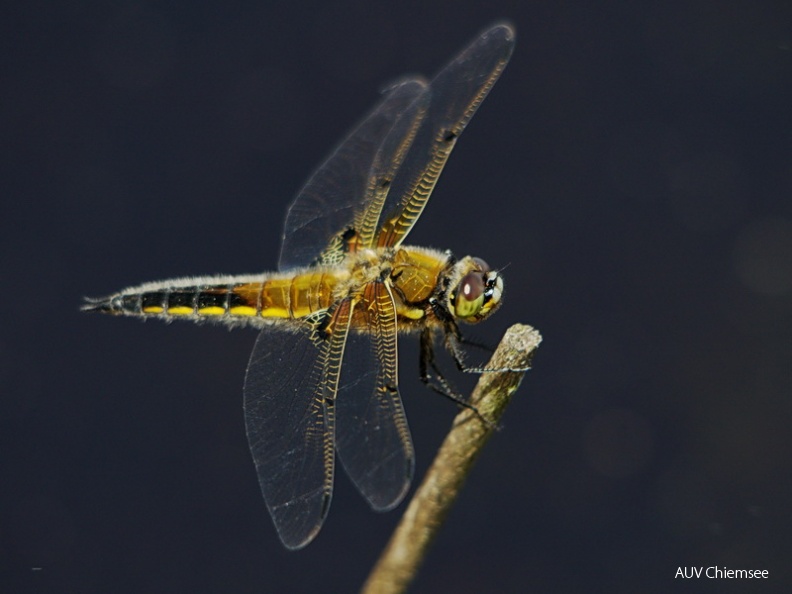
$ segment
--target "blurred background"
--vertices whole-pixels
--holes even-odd
[[[7,5],[0,20],[0,283],[0,589],[4,592],[351,592],[360,587],[403,510],[375,515],[339,471],[332,511],[318,539],[299,554],[282,549],[263,503],[245,439],[241,385],[256,332],[89,316],[77,311],[83,295],[102,295],[145,281],[200,274],[257,272],[275,268],[284,210],[307,176],[376,99],[379,87],[405,73],[433,74],[490,22],[508,18],[519,36],[512,62],[462,137],[410,242],[477,255],[507,270],[504,308],[470,335],[495,344],[508,326],[519,321],[538,327],[545,339],[498,432],[482,455],[415,583],[414,592],[666,592],[670,591],[787,592],[792,588],[792,431],[792,6],[787,2],[693,0],[662,2],[373,2],[43,2]],[[418,383],[417,340],[400,340],[402,393],[416,444],[419,480],[450,425],[456,409]],[[674,579],[679,567],[768,569],[765,581]],[[443,358],[448,374],[464,391],[473,385]]]

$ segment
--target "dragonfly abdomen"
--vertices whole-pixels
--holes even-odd
[[[83,306],[83,310],[120,315],[145,317],[184,318],[195,320],[212,319],[219,321],[245,321],[254,322],[263,319],[286,319],[301,318],[330,306],[333,299],[333,289],[338,280],[337,276],[329,272],[315,272],[286,276],[270,276],[188,279],[151,283],[127,289],[105,299],[91,300]],[[198,284],[202,279],[210,282]]]

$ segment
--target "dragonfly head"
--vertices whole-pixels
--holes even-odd
[[[489,265],[482,259],[468,256],[456,262],[451,277],[451,290],[448,296],[448,307],[455,317],[467,323],[477,323],[488,317],[500,306],[503,289],[503,280],[499,273],[490,269]]]

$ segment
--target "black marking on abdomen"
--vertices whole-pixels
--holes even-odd
[[[187,307],[194,310],[195,309],[196,291],[193,287],[193,289],[183,290],[174,290],[167,293],[167,308],[180,307]]]
[[[229,287],[227,310],[228,309],[241,306],[256,307],[257,304],[248,302],[241,294],[233,292]]]
[[[165,309],[167,305],[168,291],[157,291],[155,292],[148,292],[140,295],[140,308],[139,312],[144,313],[146,309],[152,307]],[[125,299],[125,306],[126,304],[126,297]]]
[[[220,292],[217,288],[206,287],[205,289],[198,293],[197,300],[197,307],[199,310],[211,307],[218,307],[227,311],[228,307],[227,303],[228,295],[227,291]]]

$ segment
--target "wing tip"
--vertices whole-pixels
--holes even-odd
[[[317,514],[304,507],[297,506],[295,513],[295,500],[277,507],[270,507],[268,502],[268,508],[279,538],[284,547],[291,551],[298,551],[308,546],[318,535],[329,512],[332,496],[332,489],[322,488],[321,499],[319,506],[309,502],[309,508],[316,508]]]
[[[513,42],[516,37],[516,29],[512,22],[506,19],[496,21],[486,29],[483,33],[484,36],[490,36],[497,35],[502,36],[504,40]]]
[[[385,95],[401,89],[420,93],[421,91],[425,90],[428,85],[428,82],[426,78],[420,75],[408,74],[391,80],[380,87],[379,92],[380,94]]]

